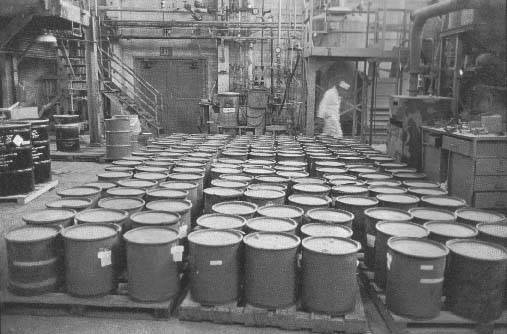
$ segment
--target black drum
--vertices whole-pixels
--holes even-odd
[[[78,123],[79,121],[79,115],[53,115],[53,118],[55,122],[55,124],[71,124]]]
[[[35,183],[39,183],[46,182],[51,180],[51,163],[50,148],[48,126],[49,128],[49,120],[41,119],[43,120],[33,119],[23,120],[23,122],[30,123],[31,127],[32,155],[34,169]]]
[[[29,123],[0,123],[0,196],[14,195],[31,191],[34,189],[34,180],[31,135],[31,128]]]
[[[74,123],[72,124],[58,124],[55,126],[56,138],[56,146],[58,151],[75,152],[80,150],[79,136],[80,128],[79,123]]]

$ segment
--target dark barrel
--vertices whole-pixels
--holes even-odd
[[[119,225],[106,223],[86,223],[65,228],[62,232],[64,241],[65,263],[65,275],[67,292],[73,295],[80,296],[87,296],[104,295],[110,293],[115,287],[114,283],[115,279],[115,270],[119,240],[119,233],[121,229]]]
[[[34,168],[35,183],[41,183],[51,180],[51,163],[50,148],[48,126],[49,128],[49,120],[45,119],[29,119],[21,121],[31,124],[32,156]]]
[[[436,317],[440,312],[446,257],[449,252],[446,246],[434,241],[426,239],[403,237],[393,237],[388,240],[387,267],[386,305],[394,313],[411,318],[424,319]]]
[[[23,215],[22,220],[28,224],[33,225],[51,225],[56,226],[67,227],[74,224],[74,218],[76,211],[69,209],[62,208],[60,209],[46,210],[42,210],[33,212]]]
[[[305,309],[312,312],[319,312],[334,316],[346,314],[354,309],[356,301],[356,296],[358,292],[358,287],[356,279],[357,253],[361,247],[359,242],[345,238],[322,236],[324,237],[310,237],[303,240],[302,245],[302,304]]]
[[[375,247],[375,281],[381,289],[385,289],[387,274],[386,262],[387,248],[387,242],[390,237],[402,237],[425,238],[430,234],[426,228],[417,224],[408,222],[399,222],[381,221],[376,224],[376,232],[377,232],[374,249]]]
[[[179,287],[179,281],[177,264],[170,255],[173,247],[178,246],[178,229],[174,229],[169,227],[154,226],[152,227],[142,227],[131,230],[124,234],[124,239],[126,242],[127,262],[128,280],[128,292],[131,298],[145,302],[156,301],[161,301],[169,299],[177,294]]]
[[[300,239],[294,235],[285,233],[257,232],[244,236],[245,250],[245,294],[246,302],[254,306],[270,309],[286,307],[295,303],[296,299],[296,261],[297,251],[300,244]]]
[[[79,139],[80,127],[79,123],[75,123],[71,124],[55,124],[56,143],[56,147],[58,151],[69,152],[75,152],[80,150],[80,143]]]
[[[449,274],[446,278],[448,290],[446,303],[450,311],[465,318],[484,323],[495,320],[502,315],[505,298],[505,292],[507,272],[507,250],[499,245],[477,240],[452,239],[445,243],[450,250]]]
[[[216,305],[223,304],[237,300],[239,296],[240,270],[240,254],[242,235],[240,231],[230,230],[205,229],[192,232],[188,236],[189,246],[190,290],[192,298],[196,301],[204,305]]]
[[[35,183],[33,167],[32,149],[31,142],[31,128],[29,123],[0,123],[0,196],[14,195],[29,192],[34,190]]]
[[[48,292],[55,292],[61,283],[63,271],[62,266],[61,240],[59,237],[60,227],[54,226],[38,226],[30,225],[16,228],[7,232],[4,236],[7,250],[8,276],[8,287],[13,293],[23,295],[36,295]]]

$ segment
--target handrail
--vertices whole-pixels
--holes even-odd
[[[159,91],[155,88],[146,80],[142,78],[130,67],[123,62],[122,59],[113,53],[99,47],[102,61],[101,65],[104,69],[104,77],[107,72],[108,80],[115,86],[125,95],[131,98],[136,102],[149,114],[156,119],[155,121],[158,125],[158,113],[164,106],[163,98]],[[147,116],[136,111],[136,113],[143,117],[145,119],[151,121]],[[109,66],[105,69],[105,62],[109,60]],[[136,82],[142,87],[136,87]],[[110,85],[108,83],[106,86],[111,89]]]

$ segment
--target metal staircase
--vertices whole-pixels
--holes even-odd
[[[68,86],[65,88],[68,92],[67,96],[69,97],[68,104],[69,114],[78,114],[84,117],[86,116],[87,90],[86,68],[84,51],[84,42],[77,40],[64,40],[59,43],[59,56],[63,61],[67,78]]]
[[[139,116],[142,130],[151,132],[158,137],[161,129],[159,121],[159,114],[163,109],[164,103],[162,95],[151,84],[141,77],[119,57],[113,53],[102,48],[98,48],[99,52],[99,72],[101,81],[100,86],[101,93],[112,102],[119,103],[127,113]]]

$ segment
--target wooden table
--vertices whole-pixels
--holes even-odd
[[[476,135],[469,133],[447,133],[443,129],[424,127],[423,130],[430,131],[434,134],[442,134],[441,150],[448,152],[448,171],[447,175],[449,194],[463,198],[471,205],[478,208],[498,209],[503,210],[507,209],[507,136],[490,134]]]

